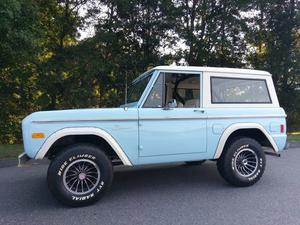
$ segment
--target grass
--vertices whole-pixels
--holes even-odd
[[[0,159],[16,159],[20,153],[21,154],[24,150],[23,149],[23,145],[21,144],[12,144],[14,145],[8,144],[4,144],[6,145],[0,145]]]
[[[293,141],[300,141],[300,132],[290,132],[292,133],[288,133],[288,140]]]

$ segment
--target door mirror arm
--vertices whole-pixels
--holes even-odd
[[[177,107],[177,103],[176,99],[170,99],[167,104],[163,107],[163,110],[171,110]]]

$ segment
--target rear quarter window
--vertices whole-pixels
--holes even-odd
[[[237,78],[211,77],[211,103],[220,104],[228,103],[237,104],[245,104],[250,103],[248,104],[261,103],[272,103],[266,81],[265,79],[251,79]]]

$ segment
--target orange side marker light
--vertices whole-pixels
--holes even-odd
[[[44,138],[45,136],[45,134],[43,133],[32,133],[32,138]]]

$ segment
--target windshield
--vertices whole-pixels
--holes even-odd
[[[151,76],[153,72],[146,74],[141,80],[140,80],[136,82],[130,86],[129,86],[128,90],[128,94],[127,103],[131,103],[139,101],[140,98],[147,85],[150,80]]]

